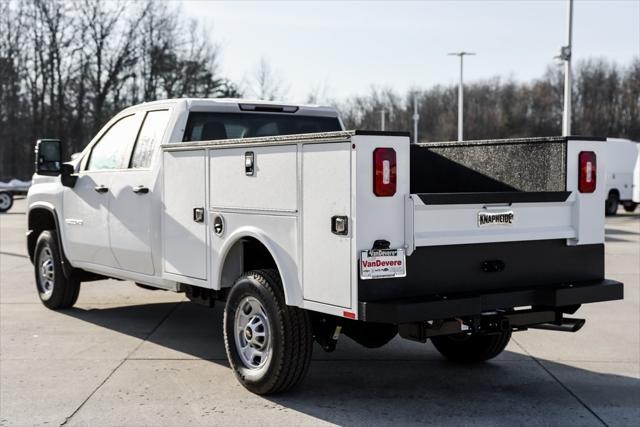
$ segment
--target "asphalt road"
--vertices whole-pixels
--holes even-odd
[[[334,354],[317,349],[307,379],[297,391],[274,397],[260,397],[247,392],[237,382],[227,365],[221,333],[221,309],[212,310],[187,302],[181,295],[160,291],[145,291],[128,282],[104,281],[84,284],[76,308],[55,313],[40,305],[24,243],[25,201],[19,199],[10,213],[0,214],[0,425],[242,425],[249,424],[284,425],[313,424],[368,425],[376,424],[493,425],[637,425],[640,418],[640,214],[622,214],[607,221],[606,276],[625,282],[625,300],[584,306],[578,313],[588,322],[577,334],[545,331],[517,332],[504,354],[481,366],[463,367],[445,362],[431,346],[397,339],[379,350],[366,350],[342,336]]]

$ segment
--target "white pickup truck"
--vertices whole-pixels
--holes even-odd
[[[72,162],[62,164],[59,140],[39,140],[36,150],[36,171],[28,196],[28,246],[40,299],[49,309],[67,309],[75,303],[82,281],[110,278],[130,280],[144,287],[184,292],[190,300],[213,306],[216,301],[224,305],[224,338],[229,362],[240,382],[251,391],[262,394],[284,391],[299,383],[308,369],[314,341],[330,352],[342,333],[366,347],[381,347],[397,335],[424,343],[428,338],[447,359],[460,362],[486,361],[502,352],[514,331],[538,328],[576,332],[585,320],[565,317],[583,304],[623,298],[623,284],[604,278],[604,167],[601,154],[603,139],[567,137],[413,144],[406,133],[345,131],[335,109],[233,100],[182,99],[147,103],[129,108],[116,115]]]

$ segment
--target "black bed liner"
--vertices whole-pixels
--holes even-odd
[[[543,137],[541,138],[522,138],[452,142],[436,142],[411,144],[411,167],[410,188],[411,194],[472,193],[557,193],[566,192],[567,140],[592,140],[603,141],[603,138],[585,137]]]

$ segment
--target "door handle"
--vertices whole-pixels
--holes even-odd
[[[149,188],[145,187],[146,186],[138,185],[140,186],[133,187],[132,191],[137,194],[146,194],[149,192]]]
[[[109,189],[103,185],[99,185],[99,186],[94,187],[94,190],[99,193],[104,193],[108,192]]]

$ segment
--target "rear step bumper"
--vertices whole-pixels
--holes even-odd
[[[562,285],[551,288],[543,288],[470,295],[437,296],[428,298],[392,300],[367,302],[363,301],[359,302],[359,319],[363,321],[399,324],[477,315],[488,311],[526,306],[553,307],[562,307],[603,301],[618,300],[623,298],[623,283],[606,279],[599,281],[582,282],[566,285]]]

